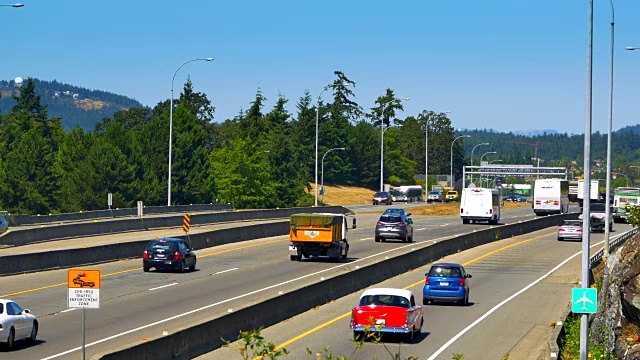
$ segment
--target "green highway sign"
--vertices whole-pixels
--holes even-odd
[[[597,307],[597,289],[593,288],[572,288],[572,313],[596,313]]]

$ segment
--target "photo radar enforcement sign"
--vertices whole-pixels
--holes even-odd
[[[189,233],[190,229],[190,215],[188,214],[184,214],[183,221],[183,229],[185,233]]]
[[[99,308],[100,276],[100,270],[70,269],[72,270],[68,270],[68,308]]]

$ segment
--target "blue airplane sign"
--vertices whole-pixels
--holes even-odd
[[[597,309],[597,289],[593,288],[572,288],[572,313],[596,313]]]

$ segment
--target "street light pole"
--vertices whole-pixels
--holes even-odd
[[[472,136],[468,135],[461,135],[453,139],[451,146],[451,156],[450,160],[451,174],[451,182],[450,186],[452,190],[454,186],[453,169],[453,148],[455,141],[459,139],[460,138],[469,138]]]
[[[392,127],[390,126],[384,129],[384,109],[385,105],[392,103],[394,101],[406,101],[411,99],[409,98],[395,98],[381,104],[381,111],[380,122],[381,122],[380,126],[382,131],[381,134],[381,149],[380,172],[380,192],[384,191],[383,174],[383,170],[384,148],[384,132]]]
[[[611,36],[610,58],[609,99],[608,129],[607,144],[607,153],[606,184],[606,211],[605,218],[609,220],[611,210],[609,204],[611,180],[611,166],[612,122],[613,100],[613,85],[614,63],[614,11],[613,0],[610,0],[611,10],[611,30],[610,34]],[[604,255],[606,258],[609,254],[609,247],[610,231],[609,226],[605,226],[605,234]]]
[[[490,145],[490,143],[480,143],[476,145],[472,148],[472,150],[470,160],[470,165],[473,166],[473,154],[476,147],[483,145]],[[471,176],[471,182],[473,182],[473,176]]]
[[[326,151],[322,158],[321,167],[321,187],[323,191],[322,192],[322,199],[323,201],[324,193],[324,181],[323,183],[324,175],[324,159],[326,155],[330,152],[334,150],[345,150],[344,146],[339,148],[333,148]]]
[[[336,83],[338,84],[333,84],[325,86],[321,92],[319,93],[316,108],[315,138],[315,187],[314,206],[318,206],[318,162],[318,153],[319,131],[319,109],[321,97],[324,92],[325,91],[331,88],[335,88],[337,86],[349,86],[351,83]]]
[[[482,155],[480,159],[480,166],[482,162],[482,158],[483,159],[485,155],[492,154],[496,154],[496,152],[494,151],[489,151],[491,152],[487,152]],[[480,175],[480,184],[482,188],[482,175]]]
[[[185,62],[176,69],[172,78],[171,87],[170,113],[169,146],[168,174],[168,199],[167,206],[171,206],[171,185],[172,163],[172,125],[173,103],[173,90],[175,77],[178,71],[185,65],[191,62],[198,61],[205,61],[209,62],[215,60],[212,58],[196,58]]]
[[[589,170],[591,166],[591,147],[592,117],[592,96],[593,60],[593,0],[588,0],[587,29],[587,54],[586,77],[586,97],[584,143],[584,184],[591,184],[591,173]],[[584,186],[583,197],[582,248],[581,257],[581,288],[586,289],[590,287],[590,221],[590,186]],[[588,360],[588,314],[582,313],[580,319],[580,360]]]

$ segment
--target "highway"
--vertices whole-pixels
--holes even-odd
[[[291,262],[287,255],[288,236],[283,236],[225,245],[198,251],[198,271],[191,273],[142,273],[140,259],[119,261],[86,267],[100,270],[103,274],[99,310],[87,310],[87,357],[123,345],[142,341],[146,338],[225,314],[228,310],[266,299],[285,291],[322,280],[350,267],[373,262],[410,251],[412,247],[425,246],[445,238],[488,226],[484,224],[462,225],[458,216],[414,216],[415,244],[404,244],[397,242],[375,243],[373,239],[373,225],[384,208],[368,206],[357,207],[358,228],[351,231],[349,260],[338,264],[314,260]],[[35,346],[20,345],[20,349],[10,353],[0,353],[0,359],[70,359],[78,359],[82,336],[80,310],[67,309],[66,269],[10,276],[0,278],[0,297],[13,299],[36,315],[40,323],[39,340]],[[530,206],[503,211],[503,224],[534,217]]]
[[[537,359],[544,349],[551,325],[561,317],[571,298],[571,288],[578,286],[581,272],[581,242],[556,241],[556,228],[549,228],[532,233],[488,244],[447,257],[441,260],[462,263],[473,277],[470,281],[470,306],[439,304],[424,306],[425,316],[422,336],[413,343],[404,343],[396,337],[384,337],[381,343],[366,342],[353,358],[366,359],[392,359],[387,351],[402,353],[402,360],[411,354],[423,359],[450,360],[454,354],[463,354],[465,359],[500,359],[507,355],[512,359]],[[286,359],[310,359],[308,352],[325,354],[323,349],[328,346],[333,355],[352,356],[355,346],[349,326],[351,309],[358,304],[360,291],[261,331],[264,339],[290,351]],[[424,275],[429,269],[424,267],[383,282],[371,287],[389,287],[410,289],[421,304]],[[228,348],[222,348],[197,358],[201,360],[230,359],[240,358],[236,350],[238,344],[234,343]],[[602,247],[603,234],[592,234],[592,254]],[[632,228],[628,224],[615,224],[617,234]]]

